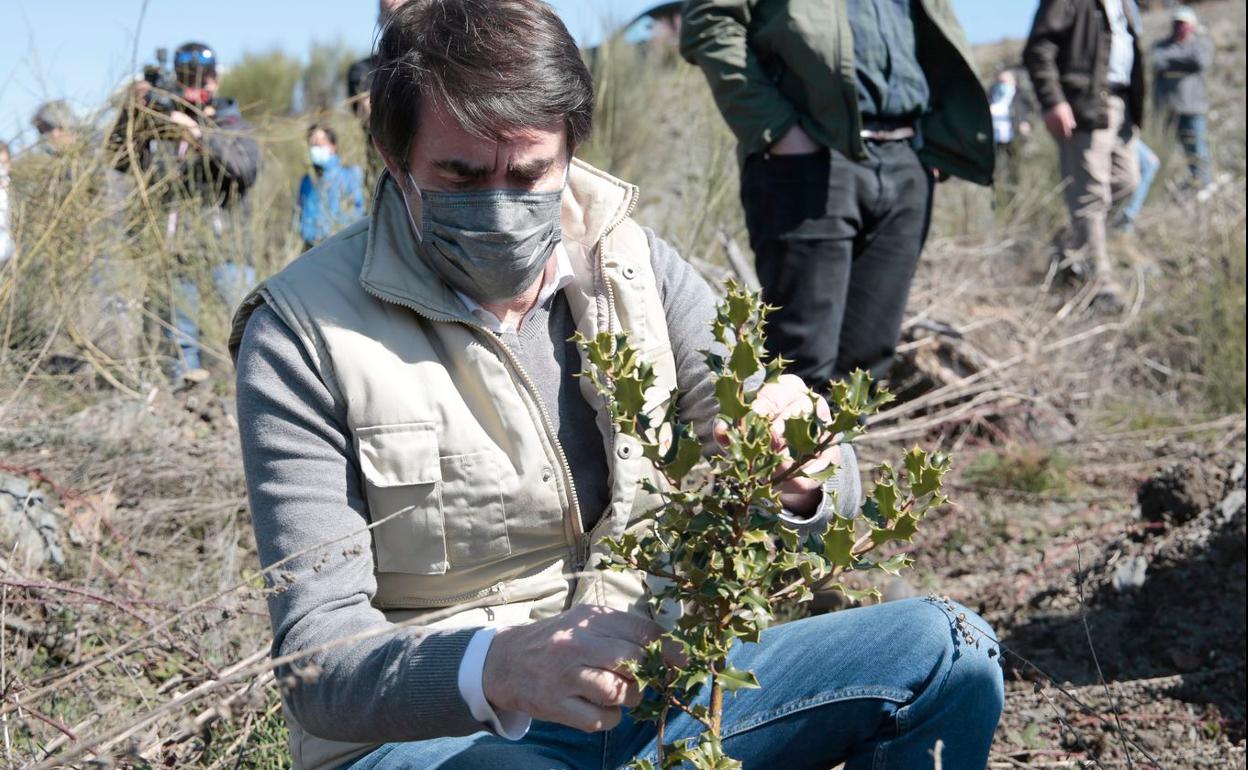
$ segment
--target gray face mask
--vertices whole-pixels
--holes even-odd
[[[561,238],[561,204],[563,191],[537,192],[499,190],[456,193],[421,191],[409,173],[408,182],[421,200],[421,222],[417,225],[407,193],[403,191],[419,254],[447,284],[477,301],[490,302],[507,300],[518,296],[537,280]]]

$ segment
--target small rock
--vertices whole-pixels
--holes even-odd
[[[1078,431],[1074,424],[1064,413],[1048,405],[1038,403],[1026,413],[1026,425],[1033,440],[1042,445],[1049,446],[1067,445],[1073,443],[1078,436]]]
[[[1232,491],[1222,502],[1219,509],[1222,522],[1229,522],[1245,507],[1246,497],[1246,493],[1243,487]]]
[[[1139,555],[1121,560],[1115,569],[1111,582],[1115,590],[1119,592],[1135,591],[1143,587],[1146,581],[1148,562],[1144,557]]]
[[[12,554],[17,564],[36,570],[49,561],[57,567],[64,566],[64,557],[61,545],[61,526],[63,514],[55,500],[51,500],[40,486],[21,476],[0,472],[0,543],[5,543],[5,558]]]
[[[912,584],[904,578],[897,576],[889,578],[881,587],[882,601],[887,602],[897,601],[915,597],[919,595],[918,592]]]

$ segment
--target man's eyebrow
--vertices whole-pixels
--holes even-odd
[[[449,172],[461,177],[472,179],[484,178],[490,173],[490,169],[484,166],[476,165],[464,160],[451,158],[453,159],[437,160],[433,161],[433,165],[441,170]]]
[[[536,159],[513,164],[509,166],[508,173],[520,178],[535,179],[545,174],[556,162],[555,158],[547,158],[543,159]]]

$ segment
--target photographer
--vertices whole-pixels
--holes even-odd
[[[174,327],[180,352],[173,374],[190,383],[203,381],[209,375],[201,366],[199,335],[200,289],[197,274],[206,273],[224,305],[235,306],[256,281],[247,231],[250,209],[246,195],[256,179],[260,162],[260,149],[235,101],[218,97],[217,59],[214,51],[204,43],[185,43],[174,52],[172,74],[162,67],[147,67],[144,79],[133,87],[131,103],[122,111],[110,137],[110,149],[115,155],[115,167],[122,171],[140,170],[146,184],[160,191],[160,199],[167,212],[165,225],[168,245],[181,267],[175,277],[171,300]]]

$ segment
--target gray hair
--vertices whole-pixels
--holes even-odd
[[[31,119],[36,128],[45,127],[49,129],[71,129],[76,120],[72,110],[64,100],[54,100],[42,104]]]

